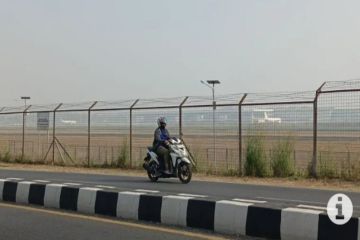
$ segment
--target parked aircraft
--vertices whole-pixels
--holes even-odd
[[[78,121],[72,120],[61,120],[62,123],[66,124],[75,125],[77,122]]]
[[[252,120],[253,122],[262,123],[281,123],[281,118],[277,117],[270,117],[268,116],[268,112],[273,112],[273,109],[255,109],[252,116]]]

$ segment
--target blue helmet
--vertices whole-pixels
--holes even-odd
[[[157,123],[159,127],[163,124],[165,124],[166,126],[167,122],[167,121],[165,117],[159,117],[157,121]]]

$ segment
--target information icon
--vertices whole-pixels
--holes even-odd
[[[336,194],[332,196],[328,202],[327,207],[327,213],[330,220],[335,224],[339,225],[343,225],[347,223],[351,218],[353,213],[353,205],[351,200],[347,195],[343,194]]]

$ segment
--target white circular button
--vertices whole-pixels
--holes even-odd
[[[353,205],[351,200],[347,195],[343,194],[334,194],[329,200],[327,206],[327,213],[330,220],[335,224],[339,225],[343,225],[347,223],[351,218],[353,213]]]

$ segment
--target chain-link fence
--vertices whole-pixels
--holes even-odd
[[[354,79],[353,81],[333,82],[328,82],[321,88],[318,100],[318,122],[317,126],[318,134],[318,138],[317,142],[318,146],[317,152],[318,166],[318,174],[324,176],[332,176],[348,178],[359,178],[360,174],[360,85],[360,81]]]
[[[61,165],[124,167],[140,167],[148,146],[152,145],[154,131],[157,126],[156,119],[161,116],[167,117],[169,130],[172,136],[177,136],[183,139],[197,164],[196,169],[203,172],[214,172],[228,174],[248,174],[250,161],[257,153],[262,159],[264,171],[268,174],[275,174],[280,160],[285,156],[292,173],[351,178],[360,176],[360,80],[326,82],[314,92],[307,92],[248,94],[237,94],[216,96],[215,106],[211,97],[183,97],[156,99],[142,99],[111,102],[90,102],[71,104],[33,105],[22,107],[0,107],[0,160],[5,161],[32,162]]]

